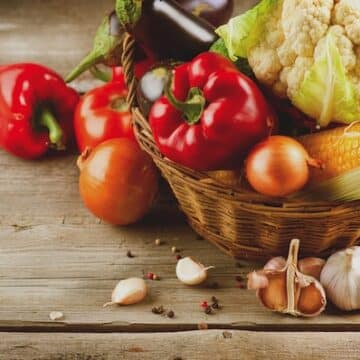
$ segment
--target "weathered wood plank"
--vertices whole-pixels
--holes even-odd
[[[251,264],[239,269],[234,266],[234,261],[221,253],[205,241],[199,241],[178,212],[173,198],[165,197],[142,223],[128,228],[116,228],[101,223],[83,207],[78,192],[75,156],[58,156],[35,162],[25,162],[0,152],[0,329],[14,329],[69,331],[73,330],[100,331],[140,331],[195,329],[199,323],[206,322],[212,327],[265,330],[360,330],[360,313],[341,314],[331,310],[317,319],[305,320],[279,316],[266,311],[257,303],[253,293],[236,288],[235,274],[244,274],[251,269]],[[15,0],[10,2],[0,1],[0,63],[26,60],[43,62],[62,72],[67,71],[88,49],[101,12],[113,5],[111,1],[53,1],[33,1]],[[142,275],[142,271],[153,271],[162,277],[162,281],[150,283],[150,296],[142,305],[125,308],[102,308],[102,304],[107,301],[117,280],[129,276]],[[217,291],[205,287],[191,288],[181,285],[175,278],[175,257],[170,251],[172,244],[183,250],[183,254],[196,256],[205,263],[217,267],[212,271],[211,280],[221,284]],[[199,303],[215,294],[225,307],[215,315],[207,316],[199,309]],[[177,316],[173,319],[154,315],[150,311],[152,306],[161,304],[174,310]],[[49,321],[48,314],[55,310],[64,311],[65,319],[58,322]],[[166,241],[166,245],[156,247],[153,242],[157,236]],[[124,256],[129,248],[136,256],[133,260]],[[250,3],[238,1],[238,6]]]
[[[78,173],[73,156],[50,158],[37,162],[25,162],[0,152],[0,329],[27,329],[44,328],[68,331],[76,329],[85,329],[89,331],[110,330],[135,331],[196,329],[199,322],[206,322],[215,327],[225,327],[243,329],[293,329],[360,330],[360,314],[327,314],[316,319],[304,320],[276,315],[264,310],[257,302],[253,293],[236,288],[235,274],[245,274],[251,267],[236,268],[234,260],[224,255],[205,241],[199,241],[177,210],[174,199],[169,198],[158,207],[141,223],[135,226],[120,228],[101,223],[84,208],[78,194],[77,183]],[[108,301],[112,288],[119,279],[131,276],[141,276],[142,272],[152,271],[161,277],[161,281],[149,282],[150,296],[143,304],[125,308],[102,308],[102,304]],[[182,250],[182,254],[195,256],[204,263],[217,266],[211,273],[211,280],[219,282],[220,288],[216,290],[203,287],[189,288],[178,282],[175,275],[176,260],[170,249],[173,245]],[[206,316],[199,307],[201,301],[208,299],[215,294],[225,307],[215,315]],[[177,316],[173,319],[151,314],[151,307],[161,304],[174,310]],[[64,311],[65,319],[56,323],[49,320],[49,313],[55,310]],[[167,244],[155,246],[154,239],[160,237]],[[125,255],[130,248],[135,258],[130,259]]]
[[[23,360],[65,360],[70,359],[85,360],[116,360],[120,359],[133,360],[161,359],[232,360],[253,360],[260,359],[295,360],[299,359],[314,360],[357,360],[360,356],[360,333],[334,333],[330,335],[326,333],[274,333],[270,332],[264,333],[241,331],[206,330],[202,331],[171,333],[137,334],[85,334],[79,333],[73,334],[59,333],[55,334],[33,333],[0,333],[1,338],[0,347],[0,359]]]

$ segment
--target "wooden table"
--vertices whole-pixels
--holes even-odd
[[[293,359],[360,359],[360,313],[340,313],[331,308],[318,318],[305,320],[271,313],[260,307],[253,292],[237,288],[236,275],[243,275],[259,265],[235,261],[220,252],[193,232],[177,209],[176,202],[165,187],[158,203],[151,213],[140,224],[124,228],[114,227],[101,223],[84,208],[78,194],[78,172],[75,165],[76,155],[54,157],[35,162],[24,162],[0,151],[0,360],[17,359],[97,359],[260,359],[264,358]],[[99,18],[96,9],[102,12],[111,6],[112,1],[95,2],[79,1],[27,1],[0,2],[0,63],[25,60],[39,61],[54,67],[64,74],[81,57],[91,42],[91,37]],[[149,270],[161,276],[161,281],[148,281],[150,295],[142,304],[126,307],[101,307],[109,299],[112,289],[119,279],[141,275]],[[182,250],[181,254],[194,256],[206,264],[215,266],[208,283],[203,286],[192,288],[182,285],[175,277],[176,258],[171,251],[172,245]],[[211,315],[206,315],[198,304],[214,295],[221,301],[222,309]],[[152,314],[151,308],[160,305],[175,312],[175,318]],[[64,319],[51,321],[49,315],[52,311],[63,311]],[[220,284],[218,290],[207,286],[213,282]],[[164,243],[157,247],[154,242],[157,237]],[[134,259],[126,256],[128,249],[134,254]],[[248,2],[244,1],[237,6],[245,6]]]

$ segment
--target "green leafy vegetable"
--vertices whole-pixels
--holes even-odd
[[[255,76],[251,68],[247,59],[245,58],[240,58],[235,61],[235,64],[237,67],[242,73],[255,80]],[[220,38],[211,46],[210,51],[218,53],[231,60],[227,49],[224,40]]]
[[[348,79],[345,68],[342,61],[340,53],[336,45],[333,34],[329,32],[326,37],[325,41],[324,54],[317,59],[314,64],[306,74],[304,79],[298,91],[292,99],[293,104],[311,117],[317,119],[320,126],[325,127],[334,119],[345,124],[349,124],[354,121],[359,120],[360,116],[360,109],[356,94],[356,90],[352,82]]]
[[[230,57],[232,60],[236,60],[238,57],[245,58],[248,56],[248,51],[259,42],[264,32],[264,28],[269,16],[274,8],[282,0],[262,0],[259,4],[245,13],[232,19],[226,24],[218,28],[216,32],[224,41]]]

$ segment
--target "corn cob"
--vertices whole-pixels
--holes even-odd
[[[310,184],[316,184],[322,181],[327,180],[345,173],[346,172],[355,168],[360,167],[360,122],[356,122],[351,125],[346,127],[341,127],[325,131],[304,136],[298,138],[299,142],[305,147],[311,157],[321,161],[325,167],[322,169],[311,168],[310,173]]]

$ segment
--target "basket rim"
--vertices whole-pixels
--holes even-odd
[[[280,212],[284,215],[286,213],[290,215],[295,213],[299,214],[304,213],[311,214],[316,217],[316,213],[322,216],[335,212],[345,212],[353,211],[355,208],[360,211],[360,200],[344,202],[324,201],[309,201],[293,198],[276,198],[268,197],[252,192],[245,191],[238,188],[232,188],[208,176],[206,172],[196,171],[178,164],[163,156],[157,147],[153,138],[150,127],[146,119],[137,106],[132,109],[133,115],[133,122],[136,137],[140,145],[153,159],[162,172],[162,167],[165,167],[175,175],[185,177],[189,186],[198,187],[200,182],[206,194],[212,194],[217,197],[220,195],[228,201],[233,201],[243,206],[248,211],[252,211],[257,212],[262,211]]]

